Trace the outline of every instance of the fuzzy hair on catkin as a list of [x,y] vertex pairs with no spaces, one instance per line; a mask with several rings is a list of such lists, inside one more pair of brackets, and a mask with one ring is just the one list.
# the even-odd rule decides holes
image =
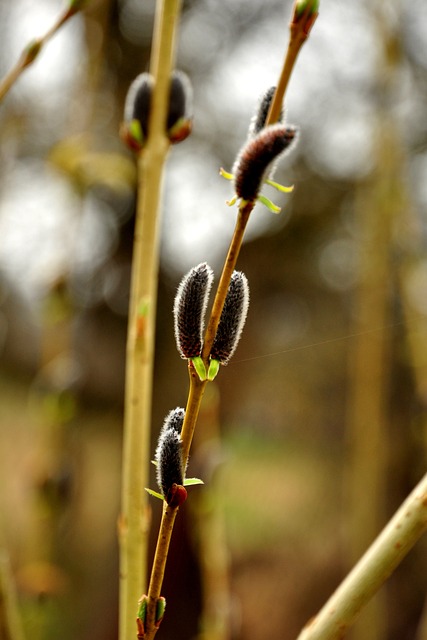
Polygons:
[[210,355],[211,358],[217,360],[223,365],[227,365],[235,351],[239,342],[246,319],[249,305],[249,288],[246,276],[241,272],[234,271],[231,278],[222,313]]
[[257,197],[263,181],[271,171],[274,163],[283,153],[289,149],[296,139],[297,131],[295,127],[276,124],[265,127],[253,138],[248,141],[237,157],[233,171],[236,195],[246,201],[255,201]]
[[126,97],[124,111],[124,118],[127,123],[133,120],[139,120],[144,137],[148,136],[148,122],[151,105],[151,101],[154,83],[154,80],[150,73],[144,72],[137,76],[130,86]]
[[155,456],[157,477],[157,483],[165,499],[174,483],[181,485],[183,484],[182,451],[182,445],[179,434],[173,429],[168,429],[161,434]]
[[193,358],[200,355],[202,347],[204,320],[210,290],[213,280],[213,272],[207,263],[202,263],[189,271],[183,278],[179,286],[175,299],[173,311],[174,317],[174,329],[177,347],[182,358]]
[[174,429],[180,436],[185,416],[185,411],[182,407],[177,407],[169,412],[165,418],[161,432],[171,429]]
[[169,106],[167,118],[167,128],[168,130],[183,117],[188,118],[192,116],[192,87],[189,79],[187,75],[181,71],[176,70],[172,72],[171,80],[169,102]]
[[[267,90],[261,98],[259,102],[258,108],[256,113],[252,119],[249,129],[249,137],[252,138],[255,136],[264,128],[270,107],[275,93],[276,87],[272,86]],[[284,120],[284,110],[282,109],[280,114],[279,123],[282,123]]]
[[185,470],[182,458],[182,444],[180,435],[185,415],[184,409],[178,407],[170,412],[165,419],[160,433],[155,455],[157,483],[165,499],[174,483],[182,485],[184,480]]

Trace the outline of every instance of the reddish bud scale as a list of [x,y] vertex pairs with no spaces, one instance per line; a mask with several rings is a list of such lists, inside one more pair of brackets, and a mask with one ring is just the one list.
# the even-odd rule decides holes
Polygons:
[[237,158],[234,171],[235,179],[235,188],[237,196],[247,201],[255,201],[258,195],[263,180],[265,175],[271,167],[270,166],[281,154],[290,147],[296,136],[296,128],[280,124],[276,124],[265,128],[245,145]]
[[211,358],[219,361],[222,365],[226,365],[236,350],[246,320],[249,303],[249,288],[246,276],[240,272],[234,271],[230,283],[217,331],[211,351],[210,356]]
[[174,316],[174,331],[178,350],[183,358],[194,358],[201,354],[204,320],[209,294],[213,279],[213,273],[210,267],[205,263],[201,263],[185,275],[180,284],[175,299],[173,312]]
[[172,507],[180,507],[187,498],[187,492],[184,486],[174,483],[169,490],[165,498],[168,505]]

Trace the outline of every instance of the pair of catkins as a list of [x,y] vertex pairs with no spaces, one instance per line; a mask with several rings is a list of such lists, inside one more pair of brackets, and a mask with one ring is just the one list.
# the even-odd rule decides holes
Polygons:
[[[213,272],[207,263],[201,263],[189,271],[183,278],[178,288],[173,308],[175,336],[178,351],[183,359],[187,359],[202,381],[214,379],[221,364],[226,365],[236,350],[247,315],[249,300],[249,289],[246,275],[237,271],[233,272],[219,323],[209,357],[209,365],[207,371],[201,355],[203,347],[204,320],[213,279]],[[161,430],[155,455],[157,481],[163,497],[170,506],[179,506],[186,498],[186,490],[184,486],[186,463],[182,457],[181,432],[185,416],[185,409],[178,407],[167,415]]]
[[[215,379],[221,364],[226,365],[234,353],[240,338],[247,314],[249,299],[249,287],[245,275],[237,271],[233,272],[219,323],[208,359],[207,366],[202,358],[204,322],[213,276],[212,269],[205,263],[201,263],[186,274],[179,285],[174,305],[174,325],[177,347],[181,357],[187,359],[202,381]],[[275,212],[280,209],[260,194],[261,186],[266,182],[282,191],[292,190],[270,180],[277,159],[293,146],[297,136],[297,128],[284,124],[283,110],[278,123],[266,126],[268,114],[276,87],[270,87],[262,98],[250,126],[247,140],[237,157],[231,174],[222,171],[222,175],[234,181],[235,195],[229,204],[234,204],[238,199],[243,203],[254,203],[258,199]],[[157,481],[163,498],[169,506],[176,507],[183,503],[187,495],[184,485],[187,461],[183,461],[181,433],[185,417],[185,409],[178,407],[167,414],[161,430],[155,454]],[[150,112],[154,83],[152,76],[144,72],[134,80],[126,98],[124,122],[121,131],[123,140],[136,152],[143,152],[149,133]],[[166,130],[171,143],[180,142],[192,131],[192,95],[190,82],[183,72],[173,72],[171,79]]]

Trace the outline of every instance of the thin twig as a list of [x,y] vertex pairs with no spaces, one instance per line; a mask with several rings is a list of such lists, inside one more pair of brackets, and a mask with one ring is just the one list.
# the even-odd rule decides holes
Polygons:
[[15,83],[25,69],[32,64],[44,46],[66,22],[80,10],[87,3],[83,0],[77,0],[70,2],[57,19],[55,23],[49,28],[43,36],[34,40],[27,44],[17,62],[0,82],[0,101],[4,98],[11,88]]
[[135,620],[138,602],[146,582],[146,558],[149,522],[147,496],[144,487],[148,485],[149,473],[147,461],[149,457],[155,329],[159,259],[159,239],[162,183],[165,163],[170,144],[166,134],[166,122],[171,74],[174,64],[176,34],[182,0],[164,0],[157,4],[150,69],[155,82],[147,143],[140,156],[138,163],[139,193],[133,251],[131,293],[127,348],[122,497],[122,513],[119,525],[120,549],[120,640],[132,640],[135,636]]
[[169,506],[164,503],[160,533],[158,537],[153,565],[148,593],[147,614],[146,621],[146,634],[144,640],[152,640],[156,633],[158,627],[156,627],[156,619],[157,601],[160,596],[172,533],[175,520],[179,507],[173,507]]
[[[241,201],[233,235],[226,258],[213,304],[205,335],[202,357],[207,366],[209,356],[220,319],[231,277],[237,262],[247,224],[256,202]],[[148,596],[147,615],[145,633],[145,640],[153,640],[158,628],[155,624],[155,611],[157,600],[161,592],[169,545],[178,508],[164,507],[158,538],[158,542],[153,564]],[[203,395],[207,382],[199,379],[194,369],[190,364],[189,368],[190,384],[189,393],[184,421],[181,433],[183,460],[187,463],[196,424]],[[297,54],[308,35],[307,21],[300,21],[293,32],[304,34],[296,46],[295,35],[290,41],[288,47],[288,53],[285,58],[286,72],[282,71],[281,77],[289,76],[297,58]],[[280,93],[280,106],[278,115],[269,113],[268,125],[278,120],[286,86],[282,85],[276,89],[276,94]],[[311,15],[311,26],[314,22],[316,16]],[[289,54],[289,48],[294,52]]]
[[290,38],[283,65],[279,79],[266,121],[266,124],[273,124],[279,120],[284,98],[292,72],[294,68],[297,57],[303,45],[307,39],[317,17],[318,13],[313,11],[314,0],[307,0],[304,12],[298,13],[297,8],[297,2],[295,2],[292,19],[289,25],[290,34]]
[[343,638],[346,631],[355,620],[362,609],[386,580],[427,529],[427,473],[398,510],[375,541],[317,615],[311,620],[298,636],[297,640],[338,640]]
[[[237,261],[247,223],[254,204],[250,203],[243,203],[239,210],[239,214],[215,298],[205,337],[203,355],[206,363],[212,346],[231,276]],[[164,508],[158,536],[158,542],[154,558],[148,594],[148,603],[146,625],[146,640],[153,640],[158,628],[154,625],[157,600],[161,594],[161,590],[167,558],[167,552],[172,534],[174,521],[179,508],[169,508]],[[195,427],[204,392],[207,382],[200,380],[193,367],[189,367],[190,384],[189,393],[184,421],[181,434],[183,459],[186,463],[188,459]]]

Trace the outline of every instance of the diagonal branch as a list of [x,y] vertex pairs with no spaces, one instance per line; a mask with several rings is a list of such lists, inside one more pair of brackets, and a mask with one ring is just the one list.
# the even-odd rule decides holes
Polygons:
[[361,610],[378,590],[427,529],[427,473],[398,510],[378,537],[317,615],[309,621],[296,640],[338,640],[344,637],[346,631],[356,619]]

